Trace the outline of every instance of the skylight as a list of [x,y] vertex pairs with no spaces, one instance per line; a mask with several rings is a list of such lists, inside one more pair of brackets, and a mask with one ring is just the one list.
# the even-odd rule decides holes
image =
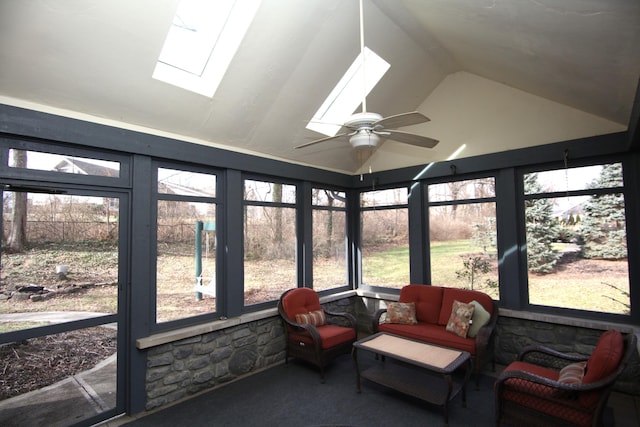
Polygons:
[[390,67],[387,62],[369,48],[364,47],[364,76],[363,72],[363,66],[362,53],[358,56],[305,128],[330,136],[335,136],[341,128],[340,124],[345,122],[354,112],[361,103],[364,97],[374,88]]
[[153,73],[153,78],[209,97],[213,96],[254,17],[262,0],[182,0],[178,7]]

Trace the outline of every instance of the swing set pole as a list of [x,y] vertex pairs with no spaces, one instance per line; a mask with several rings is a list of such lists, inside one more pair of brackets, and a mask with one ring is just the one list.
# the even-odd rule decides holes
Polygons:
[[[203,221],[196,221],[195,226],[195,269],[196,285],[202,285],[202,256],[202,239]],[[201,292],[195,292],[196,301],[202,300],[203,296]]]

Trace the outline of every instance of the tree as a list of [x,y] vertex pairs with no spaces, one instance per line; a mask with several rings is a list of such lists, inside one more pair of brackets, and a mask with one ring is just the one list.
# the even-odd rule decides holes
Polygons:
[[[481,276],[490,272],[491,270],[491,264],[486,258],[479,256],[470,256],[463,260],[463,270],[454,271],[458,279],[468,282],[472,291],[474,288],[475,284],[479,281]],[[485,282],[485,286],[490,289],[494,289],[498,287],[497,281],[486,278]]]
[[[585,258],[597,258],[613,260],[623,259],[627,258],[626,233],[624,199],[622,194],[608,194],[594,195],[584,206],[585,215],[581,222],[579,231],[582,254]],[[621,163],[604,165],[599,177],[590,184],[590,188],[606,188],[619,187],[623,185]]]
[[[527,250],[527,258],[529,271],[536,273],[550,273],[560,257],[560,255],[557,250],[553,249],[552,243],[557,240],[559,233],[559,227],[558,222],[553,219],[552,215],[553,209],[552,205],[548,199],[538,198],[525,200],[525,215]],[[527,174],[524,178],[524,182],[525,194],[530,194],[541,193],[544,191],[538,181],[537,174]]]
[[[275,243],[278,245],[283,245],[283,213],[281,209],[276,209],[275,213],[274,226],[274,231],[273,229]],[[282,184],[278,183],[273,183],[273,201],[276,203],[282,203],[283,195],[283,188]]]
[[[15,253],[24,251],[27,243],[26,233],[27,211],[27,193],[23,192],[14,192],[10,234],[7,240],[7,246],[10,251]],[[19,168],[26,168],[27,164],[27,152],[23,150],[11,150],[12,156],[12,166]]]
[[483,255],[487,256],[489,247],[496,248],[495,234],[496,236],[495,225],[495,217],[487,217],[484,222],[476,223],[472,225],[473,229],[472,234],[472,241],[474,245],[482,247],[483,251]]

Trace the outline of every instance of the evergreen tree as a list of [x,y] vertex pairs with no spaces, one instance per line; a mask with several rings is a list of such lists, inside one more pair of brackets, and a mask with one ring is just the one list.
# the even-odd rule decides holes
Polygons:
[[[529,271],[537,273],[550,273],[560,257],[560,255],[557,250],[553,249],[552,244],[558,238],[559,232],[559,226],[557,221],[553,219],[552,215],[553,209],[551,202],[547,199],[529,199],[525,201],[525,214],[527,249],[527,258]],[[524,182],[525,194],[530,194],[541,193],[544,191],[538,181],[537,174],[527,174],[524,178]]]
[[[622,193],[612,194],[594,195],[584,206],[584,216],[580,225],[580,241],[582,245],[582,255],[586,258],[597,258],[614,260],[627,258],[624,200]],[[619,187],[623,186],[621,163],[604,165],[599,177],[590,184],[590,188],[606,188]]]

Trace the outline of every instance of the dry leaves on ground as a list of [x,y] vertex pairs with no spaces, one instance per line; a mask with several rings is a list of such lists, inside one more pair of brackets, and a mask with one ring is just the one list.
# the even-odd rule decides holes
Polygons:
[[0,361],[2,372],[0,379],[0,401],[15,396],[50,385],[79,373],[90,369],[116,352],[116,330],[104,327],[90,328],[30,339],[19,342],[0,345]]

